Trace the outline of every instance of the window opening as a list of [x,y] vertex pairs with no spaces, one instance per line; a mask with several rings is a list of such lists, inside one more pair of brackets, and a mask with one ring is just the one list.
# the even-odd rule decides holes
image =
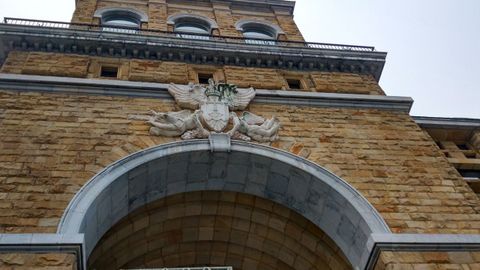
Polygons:
[[118,67],[104,66],[102,66],[100,75],[101,77],[112,78],[117,78],[118,74]]
[[298,79],[287,79],[287,82],[289,89],[295,90],[299,90],[302,89],[301,85],[301,81]]
[[480,177],[480,170],[469,170],[459,169],[458,171],[464,178],[475,179],[479,179]]
[[470,150],[470,149],[467,144],[457,144],[457,147],[461,150]]
[[251,44],[262,45],[274,45],[277,43],[273,40],[277,38],[276,37],[275,31],[269,27],[261,24],[257,24],[253,23],[251,24],[247,24],[242,27],[243,31],[243,36],[246,38],[245,43]]
[[199,73],[198,76],[198,80],[200,84],[209,84],[209,79],[213,78],[213,74],[205,73]]
[[102,16],[102,30],[104,31],[122,33],[127,33],[134,34],[139,32],[140,25],[140,21],[135,14],[125,11],[112,11]]
[[177,37],[193,39],[209,40],[210,38],[209,36],[211,32],[210,25],[202,20],[194,18],[183,18],[179,19],[175,22],[174,31],[177,32]]

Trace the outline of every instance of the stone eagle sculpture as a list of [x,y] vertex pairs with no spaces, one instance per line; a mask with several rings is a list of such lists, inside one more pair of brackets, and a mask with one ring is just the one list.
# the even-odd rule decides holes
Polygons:
[[245,89],[238,89],[235,85],[223,83],[215,83],[213,79],[209,79],[209,84],[205,87],[198,84],[189,84],[187,87],[171,84],[168,91],[174,98],[176,102],[183,110],[176,112],[161,112],[151,111],[152,115],[148,118],[147,122],[151,125],[150,132],[152,135],[163,136],[179,136],[183,139],[208,138],[211,133],[226,133],[233,139],[249,141],[254,140],[260,142],[270,142],[278,139],[278,131],[280,127],[279,120],[275,117],[267,120],[250,112],[244,112],[240,118],[234,111],[244,110],[255,96],[255,91],[253,88]]

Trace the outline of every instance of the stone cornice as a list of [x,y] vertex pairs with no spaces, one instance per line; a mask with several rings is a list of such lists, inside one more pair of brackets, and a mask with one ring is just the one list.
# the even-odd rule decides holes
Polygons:
[[[51,92],[77,94],[111,95],[137,97],[145,97],[167,99],[173,99],[167,91],[169,84],[110,80],[76,78],[45,76],[9,74],[0,74],[0,90]],[[399,111],[405,113],[409,112],[414,101],[409,97],[345,94],[273,90],[257,89],[253,103],[263,103],[287,105],[320,107],[373,109]]]
[[480,251],[480,235],[476,234],[371,234],[367,246],[372,247],[369,259],[365,270],[374,270],[379,257],[382,251],[409,252],[459,252]]
[[433,117],[417,116],[413,116],[413,118],[417,124],[425,128],[434,128],[457,129],[464,129],[471,130],[480,129],[480,119],[464,118],[455,118]]
[[[319,71],[370,74],[378,81],[381,75],[385,63],[386,53],[374,51],[367,47],[344,45],[308,43],[300,43],[276,41],[276,44],[267,44],[259,45],[246,43],[243,39],[213,36],[206,39],[189,39],[177,37],[174,33],[137,33],[133,30],[123,29],[123,33],[100,31],[98,26],[60,24],[59,28],[49,27],[28,26],[15,24],[0,24],[0,63],[11,50],[37,51],[78,54],[107,57],[148,59],[183,62],[196,64],[227,65],[250,67],[271,68],[301,71]],[[59,23],[50,22],[51,26]],[[88,30],[92,27],[96,29]]]

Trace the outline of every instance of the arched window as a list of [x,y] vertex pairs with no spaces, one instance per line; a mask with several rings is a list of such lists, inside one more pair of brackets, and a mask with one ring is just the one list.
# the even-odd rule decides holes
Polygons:
[[[204,39],[208,40],[211,33],[210,25],[204,21],[194,18],[183,18],[178,20],[177,20],[174,26],[174,32],[178,33],[177,36],[185,38]],[[195,35],[199,33],[201,35]]]
[[144,14],[138,11],[132,9],[120,8],[104,8],[96,11],[94,16],[99,18],[102,26],[102,30],[111,32],[130,33],[137,33],[140,28],[142,22],[148,22],[148,17]]
[[178,37],[196,39],[201,39],[206,40],[210,39],[209,34],[210,36],[213,28],[218,28],[217,24],[212,20],[208,18],[199,15],[187,14],[178,14],[170,16],[167,20],[167,23],[173,25],[174,32],[176,32]]
[[[243,36],[248,39],[245,39],[246,43],[253,44],[260,44],[275,45],[275,41],[276,37],[275,32],[271,31],[273,30],[268,27],[263,26],[265,25],[256,24],[252,23],[253,24],[244,25],[243,28]],[[262,40],[257,40],[257,39],[261,39]],[[271,40],[273,41],[268,41]]]
[[242,20],[237,22],[236,26],[237,30],[241,31],[246,39],[245,38],[245,42],[249,44],[268,45],[276,45],[275,39],[276,40],[279,34],[283,34],[283,31],[277,26],[266,22],[255,20]]

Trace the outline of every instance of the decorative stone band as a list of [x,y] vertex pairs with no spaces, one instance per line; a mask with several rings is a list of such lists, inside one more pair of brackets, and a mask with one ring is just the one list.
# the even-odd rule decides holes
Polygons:
[[[75,78],[47,76],[8,74],[0,74],[0,82],[3,90],[50,92],[77,94],[111,95],[120,96],[172,99],[168,91],[169,84],[141,82]],[[413,103],[413,98],[407,97],[345,94],[302,92],[275,90],[269,90],[257,89],[253,103],[261,103],[284,104],[302,106],[333,107],[358,108],[366,108],[397,111],[409,113]]]
[[[463,252],[474,251],[480,251],[480,235],[430,234],[372,234],[368,240],[371,250],[368,262],[364,269],[370,270],[374,269],[380,254],[383,251],[423,252],[434,251]],[[83,234],[0,234],[0,253],[6,254],[13,253],[57,253],[67,253],[76,255],[77,270],[84,270],[86,263]],[[167,270],[187,269],[192,270],[234,270],[230,267],[193,267],[191,268],[167,268]]]

